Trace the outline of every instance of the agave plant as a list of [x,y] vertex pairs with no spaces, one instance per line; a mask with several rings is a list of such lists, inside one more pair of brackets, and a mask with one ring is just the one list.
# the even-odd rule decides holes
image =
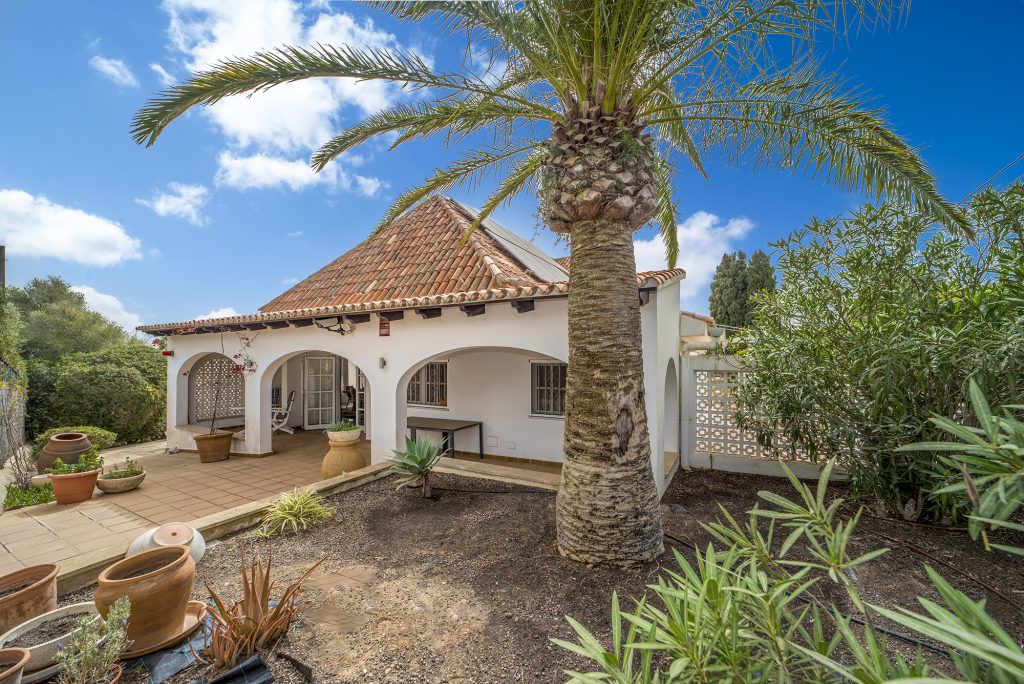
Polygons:
[[252,656],[258,649],[262,649],[287,632],[298,613],[295,603],[301,585],[325,560],[318,561],[286,588],[277,603],[271,607],[274,584],[271,580],[272,550],[268,554],[265,569],[258,554],[254,553],[251,562],[247,563],[244,548],[241,555],[241,563],[243,590],[241,599],[229,607],[219,595],[207,584],[207,589],[215,605],[211,613],[213,620],[210,639],[205,652],[211,657],[216,668],[230,668]]
[[536,190],[541,217],[554,232],[570,236],[572,259],[568,299],[568,370],[566,393],[564,461],[556,510],[558,545],[563,555],[579,561],[627,566],[654,560],[663,550],[659,498],[652,469],[641,352],[640,310],[632,234],[655,221],[665,241],[668,264],[674,265],[679,251],[673,180],[675,166],[687,163],[706,176],[703,157],[720,151],[729,161],[763,163],[827,178],[837,186],[912,202],[947,225],[967,227],[959,210],[939,194],[934,179],[915,151],[894,132],[864,92],[848,87],[837,74],[823,73],[813,56],[822,34],[888,21],[902,4],[897,0],[537,0],[475,2],[377,2],[373,4],[400,20],[437,23],[441,30],[463,35],[491,66],[483,75],[470,64],[458,71],[441,70],[416,53],[342,45],[288,46],[222,61],[151,98],[133,119],[132,136],[137,143],[151,146],[168,126],[193,108],[311,78],[340,78],[400,84],[417,99],[382,109],[327,141],[311,160],[316,171],[357,147],[383,135],[392,147],[435,135],[445,144],[478,143],[398,197],[382,217],[382,226],[427,198],[492,177],[496,183],[470,230],[516,195]]
[[431,495],[429,480],[430,473],[441,456],[441,447],[426,436],[422,436],[415,441],[406,436],[406,449],[402,451],[394,450],[394,455],[390,460],[392,464],[390,472],[400,477],[397,490],[415,483],[422,482],[422,497],[426,498]]

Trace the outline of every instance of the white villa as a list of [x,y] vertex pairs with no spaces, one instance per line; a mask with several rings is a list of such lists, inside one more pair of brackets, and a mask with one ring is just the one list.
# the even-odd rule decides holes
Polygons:
[[[364,426],[372,462],[381,462],[402,445],[411,425],[424,433],[432,425],[470,424],[454,433],[455,451],[514,460],[561,462],[567,337],[568,258],[558,261],[490,219],[465,241],[461,239],[474,218],[473,210],[452,199],[434,197],[249,315],[141,326],[139,330],[168,337],[168,447],[195,449],[194,435],[207,430],[214,412],[215,378],[228,377],[219,391],[217,426],[239,426],[231,451],[255,455],[272,453],[272,417],[290,409],[284,427],[316,431],[335,421],[348,420]],[[675,269],[638,274],[645,381],[653,468],[661,492],[678,463],[680,424],[679,378],[681,335],[706,337],[708,319],[679,315],[679,283],[685,272]],[[225,375],[242,347],[255,371]]]

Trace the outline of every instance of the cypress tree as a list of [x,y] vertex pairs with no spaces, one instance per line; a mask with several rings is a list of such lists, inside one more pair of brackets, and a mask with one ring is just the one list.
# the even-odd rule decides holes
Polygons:
[[750,324],[757,305],[755,299],[757,293],[763,291],[774,291],[776,286],[775,273],[769,257],[763,250],[758,249],[751,257],[745,271],[746,294],[747,298],[744,320],[744,324]]
[[712,282],[709,303],[710,314],[718,324],[733,327],[743,326],[746,320],[747,298],[745,272],[747,267],[746,256],[742,250],[732,254],[726,253],[717,268]]

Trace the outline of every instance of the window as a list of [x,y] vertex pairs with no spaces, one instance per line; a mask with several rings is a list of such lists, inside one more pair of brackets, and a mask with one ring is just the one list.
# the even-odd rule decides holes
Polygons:
[[531,408],[531,414],[542,415],[563,416],[565,403],[566,373],[567,368],[566,364],[554,363],[532,363],[531,393],[532,397]]
[[412,404],[431,406],[447,406],[447,362],[429,362],[410,379],[407,391],[407,403]]

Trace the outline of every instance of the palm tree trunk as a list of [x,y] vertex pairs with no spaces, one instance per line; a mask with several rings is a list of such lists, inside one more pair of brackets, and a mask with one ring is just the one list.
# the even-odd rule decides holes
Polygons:
[[660,509],[652,468],[644,390],[639,303],[631,227],[626,220],[595,219],[575,221],[570,226],[572,253],[568,307],[569,364],[567,382],[563,471],[557,499],[557,537],[561,554],[584,563],[629,566],[652,561],[663,551]]

